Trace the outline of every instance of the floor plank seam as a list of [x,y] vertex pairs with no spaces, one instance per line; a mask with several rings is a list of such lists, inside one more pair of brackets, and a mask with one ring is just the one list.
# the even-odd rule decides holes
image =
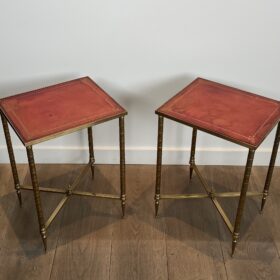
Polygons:
[[222,247],[221,241],[219,241],[221,252],[223,260],[225,271],[227,279],[228,280],[229,278],[227,269],[224,255]]
[[[220,217],[217,211],[215,211],[215,222],[218,235],[220,248],[223,261],[225,271],[227,280],[229,279],[229,277],[226,264],[225,258],[222,246],[222,235],[220,231],[219,222]],[[213,182],[213,174],[211,173],[212,177],[211,175],[211,182]],[[211,183],[211,188],[213,188],[213,186]]]
[[[166,266],[167,276],[167,280],[171,279],[170,278],[170,273],[169,264],[167,250],[167,243],[166,239],[167,227],[165,220],[165,218],[163,218],[164,220],[164,236],[165,244],[166,260]],[[163,207],[162,207],[164,210],[164,206],[162,202]]]
[[112,257],[112,250],[113,244],[114,230],[112,230],[111,244],[110,249],[110,257],[109,272],[109,280],[111,280],[111,271]]
[[[62,209],[60,224],[59,222],[59,226],[58,235],[56,242],[55,249],[55,251],[52,264],[51,269],[50,276],[49,280],[51,280],[53,272],[54,264],[56,256],[57,250],[58,245],[61,233],[63,219],[64,219],[65,208]],[[71,179],[73,176],[73,172],[72,170],[70,177]]]
[[51,269],[49,280],[51,280],[53,271],[54,264],[57,251],[57,247],[59,242],[61,230],[63,218],[64,216],[64,208],[63,210],[61,220],[60,222],[58,236],[56,242],[54,255],[52,264]]

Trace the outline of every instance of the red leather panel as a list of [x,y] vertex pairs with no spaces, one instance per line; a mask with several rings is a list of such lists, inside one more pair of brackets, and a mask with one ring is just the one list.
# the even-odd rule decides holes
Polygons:
[[242,142],[249,146],[257,147],[280,119],[280,102],[267,98],[200,78],[197,78],[188,86],[168,101],[155,112],[187,124],[192,125],[219,135],[229,140],[236,142]]
[[88,77],[82,78],[59,84],[2,99],[0,103],[0,108],[21,139],[24,144],[32,142],[42,138],[84,125],[91,123],[99,122],[108,119],[114,118],[127,113],[124,109]]

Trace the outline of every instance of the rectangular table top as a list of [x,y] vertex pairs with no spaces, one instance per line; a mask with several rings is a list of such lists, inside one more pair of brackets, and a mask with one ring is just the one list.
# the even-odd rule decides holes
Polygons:
[[189,85],[169,100],[156,111],[156,113],[166,117],[197,128],[217,136],[219,136],[228,140],[250,148],[257,148],[273,128],[280,121],[280,102],[275,100],[224,85],[200,78],[198,78]]
[[35,144],[65,134],[102,122],[125,115],[127,112],[102,89],[88,77],[81,78],[39,89],[1,99],[0,102],[0,109],[7,119],[25,146]]

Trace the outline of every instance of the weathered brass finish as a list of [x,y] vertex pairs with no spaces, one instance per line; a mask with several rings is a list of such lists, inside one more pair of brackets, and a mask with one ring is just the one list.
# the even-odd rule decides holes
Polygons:
[[95,161],[93,145],[93,144],[92,127],[88,127],[88,136],[89,152],[89,161],[91,169],[92,177],[93,180],[94,178],[94,167]]
[[[120,197],[121,196],[108,194],[94,193],[82,191],[76,191],[74,190],[78,185],[80,181],[83,177],[91,165],[91,163],[88,163],[81,171],[76,178],[75,178],[73,183],[65,188],[63,191],[63,189],[55,188],[51,188],[39,187],[38,190],[43,192],[58,193],[66,195],[61,199],[61,200],[55,209],[52,213],[47,220],[45,224],[45,229],[47,229],[62,208],[70,197],[71,195],[86,196],[109,199],[120,199]],[[34,190],[34,188],[30,186],[22,185],[21,184],[21,189],[26,190]]]
[[124,120],[124,116],[123,116],[119,118],[119,136],[120,156],[120,180],[121,198],[120,196],[121,202],[122,210],[123,218],[125,214],[126,198],[126,186],[125,167],[125,137]]
[[64,205],[69,198],[68,194],[67,196],[63,197],[55,209],[50,216],[46,222],[45,226],[46,228],[46,230],[57,215]]
[[27,154],[29,165],[32,183],[36,207],[40,231],[44,246],[46,252],[47,248],[47,244],[46,227],[45,225],[43,212],[41,202],[40,196],[39,187],[36,171],[36,170],[33,153],[32,146],[29,146],[25,149],[27,150]]
[[13,151],[12,143],[9,131],[8,123],[5,116],[1,113],[1,117],[3,126],[3,130],[4,130],[7,147],[12,171],[14,183],[14,185],[18,198],[20,205],[21,207],[22,205],[22,199],[21,195],[20,184],[17,171],[15,159]]
[[249,149],[246,166],[245,170],[244,175],[239,202],[235,221],[232,244],[232,256],[234,253],[235,249],[239,235],[240,227],[241,220],[244,208],[249,181],[250,176],[254,157],[255,150],[251,149]]
[[[58,193],[65,194],[66,192],[66,190],[64,190],[57,188],[51,188],[39,187],[39,191],[42,192],[47,192]],[[33,187],[32,186],[22,185],[21,184],[21,189],[24,190],[33,190]]]
[[190,168],[190,180],[191,180],[193,172],[193,167],[195,163],[195,151],[196,145],[197,129],[195,128],[193,128],[192,137],[191,151],[190,156],[190,162],[189,160]]
[[200,180],[207,194],[210,195],[212,193],[211,188],[208,184],[204,178],[201,174],[196,165],[195,166],[195,163],[193,167],[195,172],[198,176],[198,177]]
[[82,191],[73,191],[72,194],[73,195],[88,196],[98,198],[112,199],[116,199],[119,200],[121,196],[117,195],[108,194],[94,193]]
[[261,213],[263,210],[264,206],[267,199],[268,194],[272,176],[273,174],[274,167],[277,154],[279,145],[280,137],[280,122],[277,127],[277,129],[274,142],[273,149],[272,153],[268,170],[265,183],[264,189],[263,191],[263,195],[261,207]]
[[[70,196],[74,195],[98,198],[111,199],[116,199],[121,201],[122,211],[123,217],[125,213],[126,194],[125,189],[125,153],[124,120],[124,114],[119,119],[119,125],[120,131],[119,135],[120,145],[120,184],[121,194],[119,195],[86,192],[84,191],[75,191],[75,189],[79,184],[82,179],[90,167],[92,176],[94,180],[94,162],[95,164],[93,145],[92,128],[88,127],[89,160],[88,164],[83,168],[74,180],[72,184],[63,189],[57,188],[53,188],[39,187],[33,153],[32,145],[26,147],[30,171],[32,183],[32,186],[24,185],[20,185],[13,150],[10,134],[9,135],[8,123],[4,115],[1,114],[10,160],[16,189],[19,200],[21,205],[21,190],[33,190],[35,201],[41,236],[44,244],[45,252],[47,249],[47,242],[46,229],[50,226],[52,222],[66,203]],[[63,194],[64,196],[49,217],[45,223],[40,196],[40,191],[52,193]]]
[[217,200],[216,198],[211,196],[211,199],[219,213],[223,219],[223,220],[231,233],[233,233],[233,226],[230,221],[220,204]]
[[90,165],[89,162],[80,172],[72,184],[68,186],[68,191],[70,190],[74,190],[76,188],[80,181],[86,173]]
[[[205,198],[209,198],[209,196],[216,198],[217,197],[225,197],[229,198],[240,197],[240,192],[225,192],[221,193],[211,192],[208,194],[201,193],[187,194],[165,194],[160,195],[160,199],[188,199]],[[261,192],[247,192],[247,196],[263,196],[263,193]]]
[[[210,198],[219,213],[232,234],[232,254],[233,256],[239,235],[240,226],[245,203],[246,197],[249,196],[262,196],[262,209],[263,209],[268,193],[275,162],[280,140],[280,124],[278,124],[273,150],[267,175],[264,190],[263,192],[247,192],[253,161],[255,150],[255,148],[245,143],[233,141],[232,142],[236,143],[249,148],[249,151],[242,185],[241,192],[225,192],[217,193],[208,185],[195,164],[195,152],[197,133],[198,128],[192,125],[170,117],[156,112],[158,115],[158,134],[157,157],[156,177],[155,200],[155,205],[156,215],[158,214],[159,200],[162,199],[189,199]],[[164,118],[165,117],[190,126],[193,128],[192,137],[192,141],[190,157],[190,180],[194,170],[206,192],[206,194],[201,193],[187,194],[160,194],[161,176],[162,154],[163,124]],[[239,202],[235,222],[233,226],[217,199],[219,197],[239,197]],[[201,129],[201,130],[222,138],[223,136]],[[230,141],[233,139],[225,138],[223,138]]]
[[163,123],[164,119],[163,117],[159,115],[158,118],[158,131],[157,150],[157,158],[156,177],[155,196],[155,216],[159,215],[158,214],[159,204],[160,197],[161,177],[162,156],[162,152],[163,132]]
[[[117,200],[121,199],[119,195],[105,194],[99,193],[94,193],[83,191],[78,191],[72,190],[71,193],[71,195],[88,196],[99,198],[117,199]],[[65,190],[57,188],[51,188],[39,187],[39,191],[42,192],[46,192],[55,193],[64,194],[69,196],[69,188],[68,186]],[[31,186],[21,185],[21,189],[33,191],[33,187]]]
[[200,193],[195,193],[191,194],[161,194],[159,195],[159,199],[191,199],[204,198],[208,198],[209,196],[208,194]]

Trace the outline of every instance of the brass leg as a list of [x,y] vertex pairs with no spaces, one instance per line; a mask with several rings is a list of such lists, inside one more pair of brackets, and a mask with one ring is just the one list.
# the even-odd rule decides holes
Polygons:
[[3,124],[3,128],[5,135],[8,152],[11,166],[12,170],[13,177],[15,189],[19,200],[20,206],[22,206],[22,200],[20,186],[16,164],[14,155],[13,150],[13,148],[10,135],[7,121],[4,115],[1,114],[2,124]]
[[89,162],[91,167],[92,179],[94,179],[94,166],[95,160],[94,156],[93,141],[92,131],[92,127],[88,127],[88,136],[89,152]]
[[29,165],[32,182],[33,189],[36,207],[40,229],[40,233],[42,238],[45,250],[46,252],[47,248],[47,243],[46,230],[43,213],[41,203],[39,187],[38,181],[36,173],[36,169],[34,159],[32,147],[33,146],[29,146],[25,149],[27,150],[27,154]]
[[261,212],[262,212],[267,198],[273,172],[276,158],[278,150],[280,138],[280,124],[279,122],[276,133],[275,138],[273,149],[270,161],[269,168],[267,174],[264,188],[263,193],[262,203],[261,206]]
[[155,196],[155,216],[159,215],[158,214],[159,203],[160,197],[161,177],[162,156],[162,152],[163,132],[163,125],[164,119],[162,116],[158,116],[158,133],[157,152],[157,158],[156,177]]
[[237,241],[239,237],[240,225],[244,208],[249,181],[250,176],[254,157],[255,150],[251,149],[250,149],[248,154],[246,166],[242,185],[240,197],[236,216],[233,234],[232,239],[232,256],[233,256],[237,242]]
[[190,163],[190,180],[191,180],[193,172],[193,166],[195,163],[195,153],[196,145],[197,129],[195,128],[193,128],[192,137],[191,151],[189,165]]
[[126,191],[125,172],[125,137],[124,120],[124,116],[123,116],[119,118],[119,135],[120,155],[120,178],[121,196],[121,200],[122,212],[123,218],[125,214],[126,196]]

